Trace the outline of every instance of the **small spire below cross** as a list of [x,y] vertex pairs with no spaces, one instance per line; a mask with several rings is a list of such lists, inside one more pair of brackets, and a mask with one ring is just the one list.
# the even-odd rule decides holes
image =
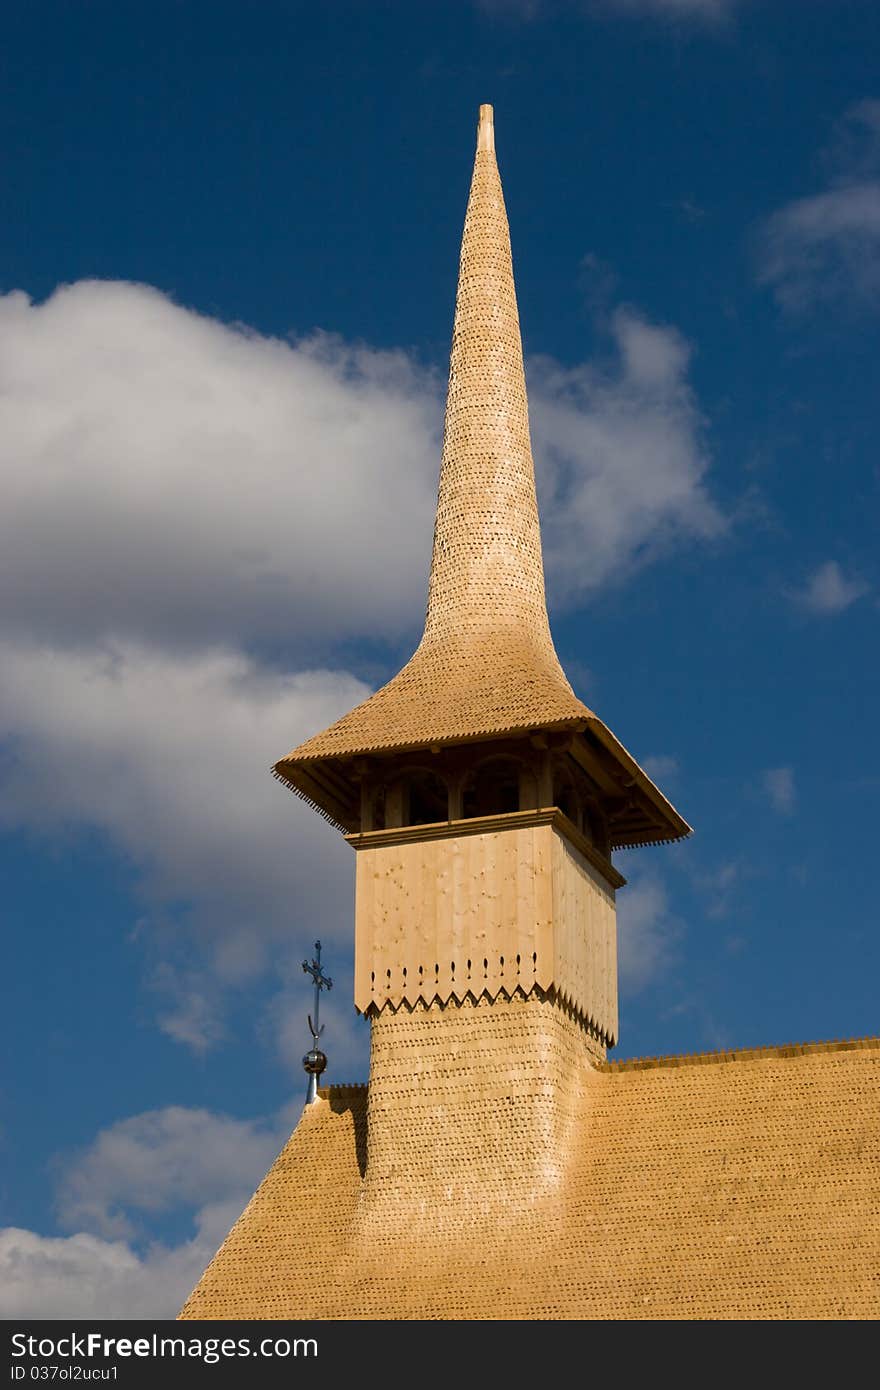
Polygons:
[[315,956],[311,961],[306,960],[302,962],[303,971],[311,977],[314,983],[314,1022],[311,1015],[308,1016],[309,1027],[312,1034],[312,1047],[303,1059],[303,1065],[309,1077],[306,1104],[310,1104],[317,1100],[317,1090],[318,1078],[327,1067],[327,1057],[317,1046],[324,1029],[319,1020],[320,994],[322,989],[331,990],[333,983],[332,979],[324,973],[321,963],[321,943],[318,939],[314,944]]

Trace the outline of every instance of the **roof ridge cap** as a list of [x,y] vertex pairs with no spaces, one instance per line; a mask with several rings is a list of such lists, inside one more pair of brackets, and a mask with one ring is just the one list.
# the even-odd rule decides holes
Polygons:
[[867,1050],[880,1049],[880,1034],[856,1038],[782,1044],[738,1049],[713,1050],[701,1053],[688,1053],[608,1060],[597,1064],[599,1070],[606,1072],[632,1071],[685,1066],[716,1064],[780,1057],[786,1058],[825,1052]]

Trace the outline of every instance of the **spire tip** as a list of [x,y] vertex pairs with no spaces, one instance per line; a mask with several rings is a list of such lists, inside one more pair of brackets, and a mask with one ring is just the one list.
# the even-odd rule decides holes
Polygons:
[[479,116],[477,138],[477,150],[494,150],[494,114],[492,105],[482,104],[479,108]]

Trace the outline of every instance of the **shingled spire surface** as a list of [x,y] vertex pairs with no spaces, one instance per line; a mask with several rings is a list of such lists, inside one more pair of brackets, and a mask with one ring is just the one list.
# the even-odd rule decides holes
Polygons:
[[481,107],[472,183],[463,234],[451,356],[439,492],[424,637],[412,659],[392,681],[346,717],[300,747],[279,765],[301,758],[363,753],[371,750],[459,740],[531,727],[584,721],[591,713],[574,695],[556,656],[548,622],[522,351],[507,218],[496,158],[491,105]]
[[307,740],[275,765],[274,773],[343,826],[347,824],[334,789],[343,761],[369,755],[529,734],[541,730],[591,730],[655,809],[639,823],[638,842],[676,838],[690,830],[596,715],[576,697],[556,655],[548,619],[522,348],[507,217],[495,151],[492,106],[480,106],[475,161],[463,234],[451,354],[439,489],[424,634],[411,660],[389,683],[324,731]]
[[[495,154],[491,106],[481,107],[477,152],[463,236],[451,355],[442,459],[423,654],[470,650],[464,671],[478,670],[486,643],[495,647],[505,674],[525,663],[543,688],[534,714],[582,718],[585,708],[575,700],[555,654],[548,621],[522,350],[507,218]],[[515,689],[503,692],[513,719],[521,712]]]

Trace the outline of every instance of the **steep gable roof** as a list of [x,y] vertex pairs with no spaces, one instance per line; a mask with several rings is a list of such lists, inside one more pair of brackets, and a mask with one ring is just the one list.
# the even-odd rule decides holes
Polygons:
[[[186,1304],[183,1318],[576,1318],[876,1318],[880,1310],[880,1037],[850,1041],[613,1063],[589,1068],[558,1195],[530,1216],[514,1211],[489,1241],[468,1239],[468,1213],[451,1226],[438,1221],[438,1237],[427,1244],[390,1229],[383,1243],[359,1241],[355,1217],[364,1192],[367,1087],[329,1088],[321,1102],[307,1108],[288,1143]],[[437,1190],[432,1197],[441,1210],[445,1194]]]

